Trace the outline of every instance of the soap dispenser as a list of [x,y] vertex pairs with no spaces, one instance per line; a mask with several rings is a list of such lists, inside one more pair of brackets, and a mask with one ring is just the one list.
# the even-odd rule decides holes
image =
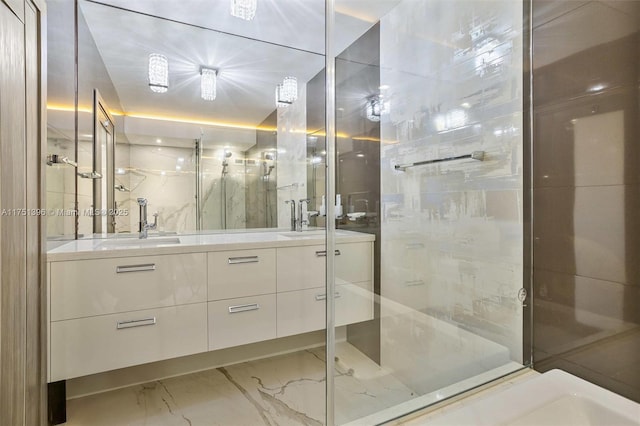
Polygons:
[[343,210],[342,207],[341,200],[341,196],[342,195],[338,194],[336,196],[336,202],[334,210],[336,218],[338,218],[342,217]]
[[326,210],[325,199],[325,195],[322,195],[322,200],[321,205],[319,209],[319,216],[326,216]]

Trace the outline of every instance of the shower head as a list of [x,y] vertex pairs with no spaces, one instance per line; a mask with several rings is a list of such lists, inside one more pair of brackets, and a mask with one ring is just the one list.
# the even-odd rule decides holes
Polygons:
[[224,154],[224,158],[230,158],[232,156],[232,152],[228,151],[225,150]]
[[272,153],[268,153],[264,152],[263,155],[265,160],[273,160],[275,159],[275,155]]

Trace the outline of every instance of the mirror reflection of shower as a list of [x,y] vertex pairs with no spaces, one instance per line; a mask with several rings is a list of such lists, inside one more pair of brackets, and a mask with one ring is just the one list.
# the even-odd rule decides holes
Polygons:
[[274,221],[272,205],[273,201],[271,195],[272,188],[270,188],[271,174],[275,167],[275,153],[271,152],[263,152],[262,171],[262,179],[265,195],[264,199],[265,205],[264,207],[265,211],[265,227],[267,228],[275,226]]
[[229,163],[228,160],[232,155],[230,151],[225,149],[223,153],[222,166],[220,185],[220,210],[221,208],[220,215],[221,220],[220,229],[227,229],[227,179]]

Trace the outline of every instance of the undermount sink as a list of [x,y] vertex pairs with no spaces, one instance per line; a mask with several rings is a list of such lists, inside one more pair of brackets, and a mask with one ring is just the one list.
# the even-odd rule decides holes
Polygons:
[[170,238],[158,238],[140,239],[136,238],[118,239],[106,240],[97,245],[97,248],[127,248],[150,247],[155,247],[159,246],[180,244],[181,243],[180,239],[176,237]]

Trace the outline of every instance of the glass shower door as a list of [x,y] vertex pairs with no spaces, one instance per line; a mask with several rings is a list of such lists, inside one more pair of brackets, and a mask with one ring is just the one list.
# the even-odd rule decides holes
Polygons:
[[[366,21],[337,2],[335,34],[346,30],[345,17],[363,20],[360,38],[336,53],[336,190],[344,199],[344,214],[336,220],[338,246],[342,229],[372,236],[371,262],[353,262],[341,256],[335,257],[336,326],[334,390],[335,424],[376,424],[431,404],[522,368],[531,361],[525,352],[524,317],[529,311],[525,304],[524,259],[526,197],[523,150],[525,128],[523,67],[525,32],[523,28],[524,4],[516,1],[437,1],[401,0],[370,11]],[[363,309],[370,313],[369,317],[353,324],[348,317]]]

